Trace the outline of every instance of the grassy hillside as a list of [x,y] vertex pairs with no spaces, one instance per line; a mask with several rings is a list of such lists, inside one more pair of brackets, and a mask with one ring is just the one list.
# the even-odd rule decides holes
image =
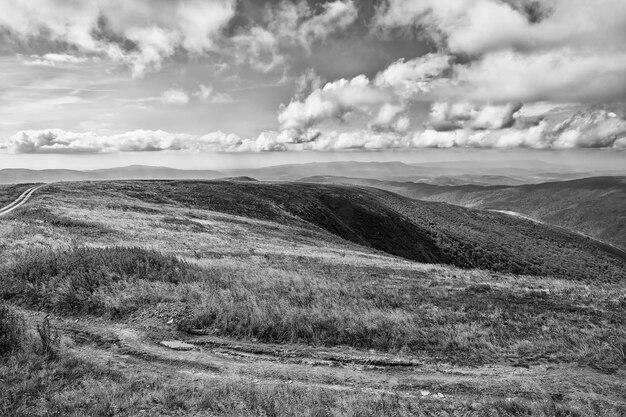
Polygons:
[[626,177],[595,177],[574,180],[515,186],[485,186],[475,185],[445,186],[422,183],[385,181],[351,178],[323,177],[310,177],[305,180],[320,183],[340,183],[370,186],[391,191],[412,198],[430,201],[445,202],[466,207],[515,211],[541,221],[579,231],[588,235],[614,244],[626,249]]
[[320,228],[346,240],[409,259],[423,262],[447,264],[470,268],[480,268],[520,274],[551,275],[570,279],[605,280],[617,280],[626,276],[626,254],[611,247],[561,229],[542,225],[503,214],[467,209],[446,204],[416,201],[390,193],[382,193],[373,189],[345,186],[296,183],[261,183],[216,181],[206,182],[173,182],[106,183],[106,190],[151,203],[175,203],[191,207],[260,219]]
[[[605,273],[586,280],[558,277],[516,275],[486,270],[431,265],[388,254],[382,249],[410,251],[417,256],[446,256],[439,233],[454,239],[453,220],[478,242],[481,229],[500,218],[514,223],[494,226],[532,244],[565,242],[574,247],[568,233],[529,227],[528,222],[488,212],[482,224],[479,212],[435,203],[424,203],[365,188],[246,182],[132,181],[52,184],[38,191],[26,205],[0,220],[0,299],[11,306],[0,308],[0,351],[0,407],[11,415],[175,415],[410,416],[414,415],[539,416],[618,416],[625,411],[626,283]],[[579,246],[571,257],[586,260],[617,256],[601,245]],[[185,341],[192,350],[176,351],[159,344],[165,340]],[[381,247],[391,233],[397,234],[392,247]],[[575,265],[588,273],[596,267]],[[449,221],[449,227],[434,228]]]

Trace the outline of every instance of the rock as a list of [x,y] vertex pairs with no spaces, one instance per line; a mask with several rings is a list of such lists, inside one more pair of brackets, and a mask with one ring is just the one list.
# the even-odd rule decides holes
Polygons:
[[194,345],[180,341],[161,341],[160,344],[171,349],[175,350],[186,351],[192,350],[196,347]]

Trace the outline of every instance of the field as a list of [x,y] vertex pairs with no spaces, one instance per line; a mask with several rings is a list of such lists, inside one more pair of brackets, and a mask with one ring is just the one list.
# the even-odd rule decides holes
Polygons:
[[[626,414],[626,261],[623,252],[573,233],[500,214],[476,211],[438,203],[425,203],[365,188],[240,181],[121,181],[51,184],[38,191],[23,207],[0,219],[0,285],[2,338],[0,342],[0,407],[8,415],[323,415],[618,416]],[[0,188],[0,198],[10,201],[20,190]],[[182,342],[174,350],[162,341]]]

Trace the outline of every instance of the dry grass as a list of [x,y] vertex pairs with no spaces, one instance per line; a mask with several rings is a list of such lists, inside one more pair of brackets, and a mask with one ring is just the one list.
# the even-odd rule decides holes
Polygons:
[[133,314],[148,314],[159,303],[184,304],[185,310],[177,325],[182,329],[201,328],[240,338],[255,338],[262,342],[351,347],[409,354],[457,363],[489,363],[505,360],[533,363],[544,362],[575,361],[612,371],[624,363],[626,293],[621,289],[607,285],[598,287],[586,286],[539,289],[524,287],[508,288],[498,282],[499,276],[483,273],[482,282],[451,281],[435,273],[367,268],[328,266],[303,259],[290,261],[292,271],[281,266],[284,260],[274,264],[271,258],[251,268],[242,257],[237,263],[198,267],[155,252],[129,248],[91,249],[78,248],[61,252],[43,251],[21,253],[4,270],[3,298],[25,305],[62,313],[95,315],[121,319]]
[[[427,361],[471,365],[503,363],[526,365],[549,363],[574,363],[590,365],[604,373],[623,372],[626,346],[626,288],[621,282],[586,283],[554,278],[522,276],[414,263],[339,240],[320,230],[180,206],[167,201],[157,204],[110,195],[88,196],[78,191],[69,194],[43,193],[0,223],[0,293],[13,303],[70,315],[94,315],[116,320],[155,319],[154,306],[169,305],[182,311],[176,320],[180,328],[198,327],[217,331],[222,335],[263,342],[381,350],[401,355],[417,355]],[[13,415],[135,415],[146,409],[152,414],[249,415],[477,415],[534,415],[539,416],[600,415],[593,405],[566,406],[549,398],[500,400],[448,402],[386,394],[282,384],[259,385],[242,378],[206,382],[163,380],[149,373],[133,375],[112,370],[68,354],[51,361],[36,353],[16,350],[1,360],[0,407]]]

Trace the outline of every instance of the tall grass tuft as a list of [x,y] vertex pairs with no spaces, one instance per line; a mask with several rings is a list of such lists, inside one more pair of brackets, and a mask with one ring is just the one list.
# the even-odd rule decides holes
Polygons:
[[200,270],[174,257],[156,252],[137,248],[96,248],[78,247],[62,252],[41,250],[23,254],[3,271],[5,277],[0,294],[4,299],[15,300],[27,305],[62,313],[87,313],[99,315],[110,313],[114,316],[123,316],[139,306],[127,305],[119,311],[109,311],[106,298],[107,289],[118,287],[141,281],[158,282],[175,284],[194,281],[200,278]]
[[6,305],[0,305],[0,356],[4,356],[21,350],[25,344],[25,325],[24,321],[13,309]]

